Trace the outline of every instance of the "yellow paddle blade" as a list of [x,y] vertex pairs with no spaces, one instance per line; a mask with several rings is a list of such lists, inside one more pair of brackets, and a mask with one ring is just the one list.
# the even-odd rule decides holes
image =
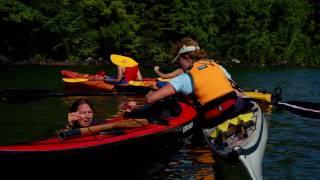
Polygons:
[[272,99],[272,94],[270,93],[254,92],[248,91],[244,91],[246,92],[242,92],[245,96],[256,99],[264,101],[271,103]]
[[146,84],[142,81],[130,81],[129,80],[128,85],[135,86],[143,86]]
[[110,57],[112,63],[119,66],[124,67],[133,67],[139,64],[134,60],[132,58],[120,55],[112,54]]
[[62,80],[65,82],[71,83],[75,83],[88,81],[88,79],[82,78],[63,78]]

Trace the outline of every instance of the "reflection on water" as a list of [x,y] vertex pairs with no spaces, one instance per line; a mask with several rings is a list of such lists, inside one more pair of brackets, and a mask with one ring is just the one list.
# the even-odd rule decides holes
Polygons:
[[168,174],[168,179],[193,179],[210,180],[215,179],[214,170],[213,168],[214,160],[212,157],[211,151],[207,145],[192,145],[190,138],[189,139],[185,139],[183,147],[177,151],[177,152],[170,160],[167,166],[166,171]]
[[[310,119],[293,114],[287,111],[274,108],[271,113],[267,108],[262,108],[266,114],[269,126],[269,135],[263,163],[263,173],[264,179],[319,179],[318,174],[320,171],[320,145],[319,131],[320,125],[319,120]],[[3,113],[0,113],[0,144],[12,144],[30,141],[52,136],[55,130],[65,126],[66,120],[66,115],[69,110],[71,104],[77,97],[68,97],[66,98],[45,98],[35,102],[15,104],[0,103],[0,108]],[[216,176],[209,159],[211,153],[206,145],[193,145],[188,138],[182,146],[178,147],[172,151],[173,154],[165,158],[156,156],[153,157],[162,159],[160,162],[152,159],[152,163],[142,165],[136,164],[130,166],[135,168],[142,167],[140,171],[132,171],[128,168],[118,173],[127,177],[123,179],[201,179],[212,179]],[[320,102],[320,73],[319,69],[270,69],[266,69],[251,68],[231,71],[232,75],[243,88],[271,90],[276,87],[281,87],[283,91],[283,97],[284,101],[296,100],[301,101]],[[0,72],[2,79],[0,83],[1,88],[44,88],[59,92],[63,90],[63,86],[59,72],[63,67],[15,67],[11,68],[2,68]],[[110,118],[118,113],[123,103],[133,100],[137,100],[139,105],[143,105],[143,100],[133,99],[136,97],[114,96],[99,96],[95,97],[88,97],[95,105],[95,119],[101,119]],[[73,66],[74,70],[81,72],[97,72],[93,67],[85,67],[77,69]]]
[[[210,180],[215,179],[213,166],[214,162],[211,152],[208,146],[203,143],[198,137],[196,138],[191,136],[185,139],[184,139],[181,145],[180,144],[174,147],[167,152],[162,155],[158,155],[160,159],[154,159],[154,162],[149,164],[148,166],[142,165],[137,164],[137,171],[142,168],[144,169],[143,173],[136,177],[132,177],[132,175],[122,176],[122,178],[127,179],[144,179],[148,180],[153,179],[189,179]],[[118,103],[119,101],[118,107],[120,107],[125,103],[132,101],[137,102],[137,106],[139,107],[143,106],[144,102],[144,97],[136,97],[132,96],[130,97],[117,97]]]

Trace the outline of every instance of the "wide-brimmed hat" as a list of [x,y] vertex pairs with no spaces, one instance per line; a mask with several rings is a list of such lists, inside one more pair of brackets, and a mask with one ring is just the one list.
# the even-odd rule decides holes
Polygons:
[[176,62],[176,61],[181,54],[193,51],[200,49],[200,47],[198,46],[185,46],[185,45],[181,48],[180,49],[177,55],[172,61],[172,63]]
[[138,65],[138,63],[136,61],[129,57],[115,54],[111,54],[110,58],[112,63],[118,66],[125,67],[133,67]]

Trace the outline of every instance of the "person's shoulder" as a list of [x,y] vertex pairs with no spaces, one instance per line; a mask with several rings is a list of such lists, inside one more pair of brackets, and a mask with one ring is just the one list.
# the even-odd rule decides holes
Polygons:
[[181,73],[185,73],[184,72],[182,68],[179,68],[175,70],[175,72],[183,74]]
[[186,81],[190,79],[190,77],[187,73],[184,73],[180,74],[177,76],[171,79],[169,82],[177,82]]
[[175,78],[180,79],[187,78],[190,76],[186,73],[182,73],[178,75],[174,78],[172,79],[177,79]]

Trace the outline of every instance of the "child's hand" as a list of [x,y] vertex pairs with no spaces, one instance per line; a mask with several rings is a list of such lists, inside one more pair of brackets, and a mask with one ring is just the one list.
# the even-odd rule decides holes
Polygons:
[[154,66],[154,71],[157,71],[161,68],[159,66]]
[[107,76],[104,76],[103,80],[107,82],[111,79]]
[[135,101],[132,101],[125,103],[122,108],[123,112],[130,112],[136,107],[137,103]]

